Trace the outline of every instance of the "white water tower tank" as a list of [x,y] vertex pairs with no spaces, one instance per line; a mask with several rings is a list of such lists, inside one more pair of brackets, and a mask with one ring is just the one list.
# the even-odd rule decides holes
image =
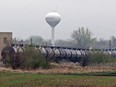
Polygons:
[[46,22],[50,25],[52,29],[52,32],[51,39],[52,37],[51,42],[52,46],[55,46],[54,41],[54,32],[55,30],[54,29],[57,24],[61,21],[61,16],[56,12],[51,12],[47,14],[45,18]]

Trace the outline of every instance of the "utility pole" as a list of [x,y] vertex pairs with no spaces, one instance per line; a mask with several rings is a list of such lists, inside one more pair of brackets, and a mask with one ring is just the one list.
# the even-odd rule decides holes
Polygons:
[[111,48],[111,40],[109,40],[109,51]]
[[32,45],[32,38],[30,39],[31,41],[31,47]]

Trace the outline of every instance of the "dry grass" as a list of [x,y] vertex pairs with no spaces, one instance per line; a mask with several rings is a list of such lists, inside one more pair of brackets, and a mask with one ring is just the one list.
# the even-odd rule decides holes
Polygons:
[[26,73],[24,72],[34,73],[38,73],[53,74],[71,74],[82,73],[97,72],[109,72],[116,71],[116,67],[114,63],[114,66],[113,64],[108,66],[109,65],[105,65],[91,66],[82,67],[77,63],[68,63],[67,61],[67,63],[62,62],[58,64],[54,63],[51,63],[51,68],[49,69],[41,69],[41,68],[34,70],[14,70],[11,68],[0,67],[0,71],[4,71],[17,72]]

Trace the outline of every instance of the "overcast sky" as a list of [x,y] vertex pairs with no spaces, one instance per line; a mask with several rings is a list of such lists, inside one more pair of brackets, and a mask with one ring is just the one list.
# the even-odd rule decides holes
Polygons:
[[46,23],[45,18],[45,17],[47,13],[55,10],[61,15],[62,19],[60,23],[56,26],[55,33],[55,39],[65,39],[70,38],[72,31],[78,29],[78,27],[85,27],[89,28],[89,29],[92,33],[93,31],[94,37],[109,39],[111,35],[112,36],[116,36],[116,0],[0,0],[0,31],[3,32],[13,32],[13,37],[19,37],[24,39],[32,35],[37,35],[41,36],[46,39],[51,39],[51,30],[50,26]]

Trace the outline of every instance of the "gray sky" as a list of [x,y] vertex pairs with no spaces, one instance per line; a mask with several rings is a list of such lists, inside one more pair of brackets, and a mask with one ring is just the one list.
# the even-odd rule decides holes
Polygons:
[[60,23],[56,26],[55,33],[55,39],[65,39],[70,38],[72,31],[78,29],[78,27],[82,27],[83,26],[89,28],[93,33],[95,37],[109,39],[110,36],[116,36],[116,0],[0,0],[0,31],[3,32],[9,32],[7,31],[13,32],[13,37],[24,38],[24,39],[30,36],[31,35],[37,35],[41,36],[46,39],[51,39],[51,30],[50,26],[46,23],[45,18],[46,14],[54,10],[58,10],[56,11],[61,15],[62,19]]

